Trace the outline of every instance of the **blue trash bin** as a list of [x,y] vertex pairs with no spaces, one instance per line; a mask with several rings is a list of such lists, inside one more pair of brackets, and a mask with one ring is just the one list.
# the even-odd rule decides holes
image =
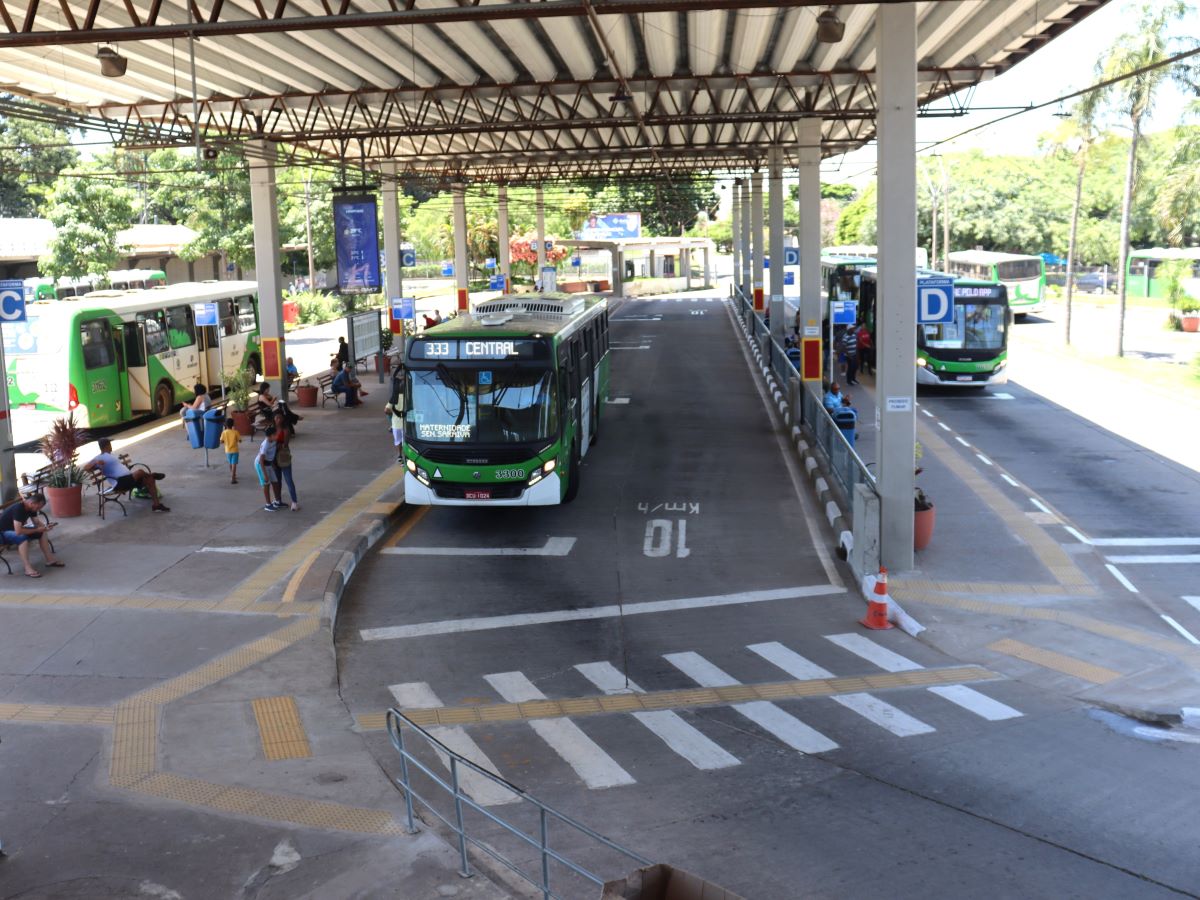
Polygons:
[[190,408],[184,409],[184,417],[185,425],[190,445],[194,449],[199,449],[203,447],[203,425],[201,421],[201,412]]
[[203,413],[203,430],[204,446],[208,449],[216,449],[221,445],[220,436],[224,428],[225,415],[221,409],[209,409]]

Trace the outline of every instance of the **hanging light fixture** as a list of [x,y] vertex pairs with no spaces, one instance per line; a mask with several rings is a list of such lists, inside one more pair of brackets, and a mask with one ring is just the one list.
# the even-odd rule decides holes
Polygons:
[[120,77],[125,75],[127,68],[128,60],[119,54],[116,49],[108,46],[102,46],[97,49],[97,57],[100,62],[100,70],[102,75],[106,77]]
[[843,38],[845,26],[832,7],[828,7],[816,16],[817,26],[817,32],[816,37],[818,42],[827,43],[839,43]]

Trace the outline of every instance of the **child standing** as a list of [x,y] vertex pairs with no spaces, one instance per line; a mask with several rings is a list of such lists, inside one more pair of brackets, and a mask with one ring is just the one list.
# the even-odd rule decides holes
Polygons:
[[[268,423],[264,430],[264,437],[255,460],[255,468],[264,496],[265,503],[263,509],[267,511],[276,511],[283,506],[278,474],[274,464],[277,446],[274,439],[275,427],[273,423]],[[276,500],[272,501],[272,486]]]
[[225,451],[231,474],[231,484],[237,484],[237,467],[239,460],[240,433],[234,428],[234,419],[226,418],[225,427],[219,436]]

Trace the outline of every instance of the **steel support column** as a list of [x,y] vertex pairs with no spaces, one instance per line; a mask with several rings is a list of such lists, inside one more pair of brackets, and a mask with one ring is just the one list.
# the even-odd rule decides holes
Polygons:
[[783,196],[783,152],[780,146],[772,146],[768,152],[769,253],[769,285],[771,328],[772,333],[781,340],[786,331],[784,311],[784,219]]
[[498,187],[497,198],[498,226],[498,258],[497,263],[499,271],[504,277],[504,293],[511,292],[511,256],[509,228],[507,187],[502,185]]
[[623,285],[624,275],[624,253],[618,244],[610,244],[610,251],[612,262],[612,282],[611,286],[614,297],[624,297],[624,289]]
[[916,244],[916,169],[915,165],[916,71],[916,3],[880,5],[876,20],[876,33],[889,37],[880,43],[878,55],[878,201],[879,295],[876,302],[876,342],[878,358],[877,404],[881,413],[878,467],[881,504],[880,554],[883,565],[901,571],[913,568],[915,400],[916,287],[913,257]]
[[276,144],[261,140],[247,143],[256,279],[258,283],[260,340],[262,348],[263,377],[282,379],[285,356],[282,309],[283,279],[281,270],[277,196],[275,176]]
[[731,187],[731,217],[732,221],[731,234],[732,258],[732,283],[736,290],[740,285],[742,269],[741,189],[742,183],[741,179],[735,179]]
[[456,287],[457,311],[462,312],[469,311],[468,272],[467,237],[465,198],[465,184],[460,182],[452,184],[454,265]]
[[750,224],[752,252],[751,267],[751,280],[754,308],[759,313],[764,312],[764,286],[763,275],[765,258],[764,235],[764,214],[763,175],[761,171],[755,171],[751,177],[750,216]]
[[704,289],[708,290],[712,288],[711,265],[711,252],[709,246],[705,245],[703,249],[703,285]]
[[547,258],[545,246],[545,215],[543,187],[539,184],[536,189],[536,212],[537,270],[535,280],[536,285],[544,289],[542,284],[543,270],[547,263]]
[[[824,315],[820,263],[821,243],[820,220],[820,177],[822,122],[818,119],[806,119],[799,124],[799,211],[800,229],[799,240],[800,262],[800,333],[802,338],[824,340],[826,336],[820,332]],[[813,391],[820,390],[820,380],[814,378],[808,382]]]
[[691,254],[690,248],[681,248],[680,254],[681,264],[683,268],[685,283],[685,291],[692,291]]
[[742,185],[740,194],[741,216],[741,284],[743,292],[748,298],[753,299],[752,293],[753,283],[752,279],[753,259],[751,240],[751,223],[750,200],[751,196],[748,179],[744,179]]

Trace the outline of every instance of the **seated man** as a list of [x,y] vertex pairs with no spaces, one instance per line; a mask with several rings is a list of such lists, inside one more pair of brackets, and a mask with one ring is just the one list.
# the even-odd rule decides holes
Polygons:
[[823,398],[823,404],[827,411],[831,414],[842,405],[842,395],[840,387],[836,381],[829,383],[829,387]]
[[82,467],[86,471],[100,471],[111,484],[109,489],[124,490],[140,487],[148,492],[152,500],[152,510],[156,512],[166,512],[171,511],[161,501],[157,487],[157,480],[165,476],[142,469],[132,471],[113,455],[111,440],[102,437],[98,442],[101,453]]
[[298,369],[294,363],[293,358],[289,356],[286,359],[284,382],[284,393],[286,397],[288,392],[294,389],[295,384],[299,377]]
[[44,495],[34,492],[7,507],[0,514],[0,539],[3,543],[16,546],[27,577],[38,578],[43,576],[32,565],[29,555],[29,542],[36,538],[48,567],[63,568],[64,564],[50,550],[47,532],[58,523],[37,524],[36,516],[46,504]]
[[359,384],[352,371],[351,366],[347,363],[333,380],[330,388],[334,394],[345,394],[344,404],[347,408],[362,405],[358,398],[359,390]]

